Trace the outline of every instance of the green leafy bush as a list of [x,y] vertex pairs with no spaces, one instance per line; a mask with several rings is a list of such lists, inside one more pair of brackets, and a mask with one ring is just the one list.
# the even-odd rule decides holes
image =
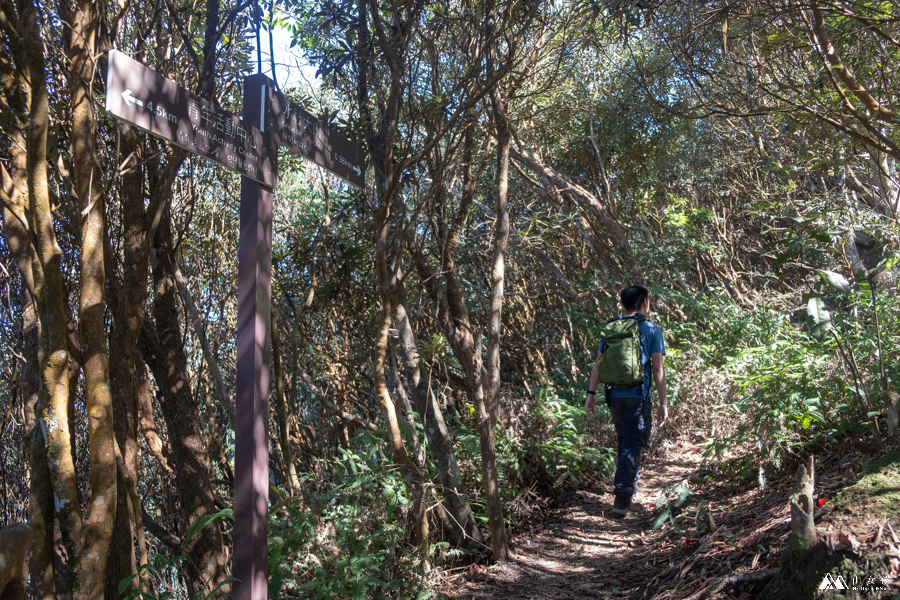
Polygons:
[[424,568],[416,549],[410,544],[403,527],[404,510],[409,504],[406,483],[382,450],[384,444],[375,435],[367,433],[353,440],[352,447],[357,450],[340,449],[341,456],[325,463],[327,474],[323,481],[315,481],[309,476],[304,479],[304,497],[289,499],[272,507],[270,514],[269,557],[269,596],[275,598],[423,598],[428,596],[423,589]]
[[535,423],[535,429],[544,435],[538,435],[535,442],[542,455],[548,473],[557,487],[567,484],[573,486],[579,485],[581,474],[608,473],[613,466],[615,451],[611,448],[591,446],[589,437],[585,432],[585,414],[581,406],[574,406],[559,396],[553,386],[547,385],[539,389],[530,411]]
[[723,367],[733,380],[738,396],[728,408],[741,422],[736,431],[723,439],[711,440],[711,447],[719,451],[746,442],[753,442],[754,450],[750,458],[759,464],[761,482],[766,464],[778,466],[798,447],[820,436],[835,436],[850,431],[858,434],[868,427],[878,436],[884,427],[877,422],[885,408],[883,391],[897,381],[900,358],[900,341],[895,333],[900,325],[898,299],[895,292],[876,297],[867,281],[852,287],[848,281],[836,273],[822,270],[820,284],[808,297],[805,326],[790,324],[787,315],[781,315],[778,326],[767,328],[765,339],[751,339],[751,345],[739,346]]
[[[506,410],[507,426],[499,422],[496,432],[497,463],[501,485],[508,499],[526,493],[534,486],[545,492],[551,492],[552,488],[573,487],[580,484],[584,476],[606,473],[613,467],[614,449],[595,445],[586,430],[585,415],[581,406],[560,396],[553,384],[548,382],[536,389],[532,399],[516,398]],[[476,464],[479,459],[479,439],[477,433],[472,431],[463,423],[455,432],[460,460]],[[478,514],[479,503],[476,497],[471,503],[478,519],[487,522],[486,514]],[[478,482],[472,481],[473,486],[479,487]]]

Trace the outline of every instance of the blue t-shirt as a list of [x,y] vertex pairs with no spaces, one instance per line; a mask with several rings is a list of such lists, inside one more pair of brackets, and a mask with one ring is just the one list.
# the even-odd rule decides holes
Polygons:
[[[662,330],[653,322],[646,320],[639,324],[641,335],[641,358],[644,374],[643,385],[625,389],[609,388],[610,397],[640,397],[652,399],[651,354],[656,353],[665,354],[665,344]],[[603,352],[604,341],[600,340],[597,352]]]

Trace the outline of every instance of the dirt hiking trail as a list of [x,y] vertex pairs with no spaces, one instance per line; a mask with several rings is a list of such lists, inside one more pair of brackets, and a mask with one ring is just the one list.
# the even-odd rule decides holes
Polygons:
[[[623,519],[609,518],[613,498],[609,482],[573,492],[563,498],[544,518],[510,537],[511,561],[490,566],[476,565],[450,578],[440,590],[446,598],[479,600],[615,598],[667,600],[699,600],[711,598],[753,600],[776,572],[790,532],[789,498],[794,486],[790,468],[774,475],[760,488],[757,477],[731,477],[703,466],[702,448],[683,441],[655,444],[642,458],[640,491],[636,499],[646,510]],[[836,444],[817,457],[817,496],[823,499],[837,497],[875,461],[874,453]],[[875,519],[863,501],[850,512],[825,508],[816,511],[818,529],[826,536],[846,531],[860,544],[861,552],[885,546],[887,517]],[[663,493],[673,502],[673,488],[681,483],[693,492],[656,532],[652,526],[662,511],[654,505]],[[898,598],[900,593],[900,558],[890,560],[889,590],[853,597]],[[888,550],[900,556],[900,537],[896,537]]]
[[652,561],[639,560],[654,539],[666,534],[651,532],[655,516],[650,506],[662,493],[696,475],[701,460],[698,449],[686,446],[651,452],[642,462],[640,489],[635,500],[644,505],[646,512],[623,519],[609,518],[613,497],[606,486],[575,492],[556,509],[542,525],[511,537],[512,559],[506,563],[472,569],[466,575],[467,581],[453,590],[444,591],[449,598],[499,599],[627,598],[658,574]]

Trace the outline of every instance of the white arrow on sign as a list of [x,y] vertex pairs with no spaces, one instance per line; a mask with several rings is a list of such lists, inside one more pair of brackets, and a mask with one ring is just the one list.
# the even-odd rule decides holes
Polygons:
[[358,166],[354,165],[347,159],[341,155],[334,151],[333,156],[335,161],[342,164],[348,168],[355,172],[358,177],[361,175],[362,171]]
[[125,102],[129,105],[133,105],[135,104],[139,106],[143,107],[144,105],[143,101],[137,98],[132,95],[132,90],[127,89],[121,94]]

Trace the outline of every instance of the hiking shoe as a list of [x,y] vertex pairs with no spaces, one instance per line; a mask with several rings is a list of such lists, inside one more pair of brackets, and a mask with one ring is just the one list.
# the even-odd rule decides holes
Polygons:
[[614,506],[610,511],[612,517],[617,518],[623,518],[635,513],[644,512],[645,509],[643,505],[635,502],[631,502],[626,506],[620,507]]

